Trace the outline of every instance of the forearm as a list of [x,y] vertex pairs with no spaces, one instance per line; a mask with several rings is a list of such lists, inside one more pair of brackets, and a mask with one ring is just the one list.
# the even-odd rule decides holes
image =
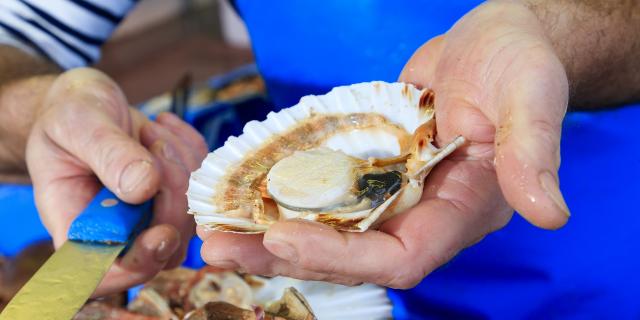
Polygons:
[[43,99],[49,87],[59,70],[55,65],[45,60],[30,56],[17,49],[6,46],[0,46],[0,178],[0,182],[22,182],[29,181],[25,161],[25,147],[30,130]]
[[582,108],[609,106],[640,100],[640,59],[638,55],[640,49],[640,2],[632,0],[522,0],[540,20],[566,70],[570,82],[571,94],[571,106]]

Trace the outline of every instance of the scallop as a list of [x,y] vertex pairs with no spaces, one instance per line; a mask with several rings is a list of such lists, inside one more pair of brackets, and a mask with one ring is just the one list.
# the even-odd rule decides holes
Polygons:
[[189,213],[193,214],[197,223],[216,230],[240,233],[263,233],[275,222],[288,219],[306,219],[326,224],[340,231],[362,232],[379,224],[415,205],[421,197],[425,178],[434,166],[464,143],[464,137],[457,137],[440,148],[434,146],[436,131],[434,108],[434,92],[429,89],[418,89],[412,85],[401,83],[370,82],[335,88],[324,96],[304,96],[297,105],[268,115],[266,120],[248,122],[239,137],[230,137],[224,145],[207,156],[201,167],[191,174],[188,192]]

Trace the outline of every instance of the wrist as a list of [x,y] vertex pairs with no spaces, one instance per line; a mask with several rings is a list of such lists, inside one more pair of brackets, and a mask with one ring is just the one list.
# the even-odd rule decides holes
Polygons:
[[578,37],[578,34],[573,34],[575,28],[572,24],[572,17],[577,9],[574,1],[554,0],[516,0],[520,5],[528,10],[535,16],[544,32],[544,33],[564,67],[570,86],[571,94],[575,93],[576,89],[580,86],[582,61],[576,57],[576,52],[574,47],[576,44],[573,37]]
[[48,90],[56,79],[56,75],[39,75],[7,83],[0,88],[0,182],[28,182],[28,175],[25,158],[26,143],[32,128],[37,118]]
[[598,107],[609,105],[616,105],[640,99],[640,93],[637,89],[640,84],[640,62],[636,57],[640,39],[637,35],[637,31],[640,26],[640,19],[637,18],[640,8],[633,2],[618,0],[584,1],[574,0],[517,0],[520,4],[528,8],[538,19],[566,71],[570,86],[570,103],[574,106],[583,108]]
[[56,76],[60,71],[58,67],[45,59],[29,55],[19,49],[10,46],[0,45],[0,67],[2,71],[0,75],[0,182],[27,182],[28,178],[25,160],[25,148],[27,139],[41,107],[43,99]]

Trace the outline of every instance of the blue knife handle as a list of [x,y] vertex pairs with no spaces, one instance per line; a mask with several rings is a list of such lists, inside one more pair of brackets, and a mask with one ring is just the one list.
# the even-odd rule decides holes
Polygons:
[[149,201],[140,205],[134,205],[128,204],[118,199],[112,192],[105,188],[102,188],[85,209],[72,223],[68,233],[68,239],[76,241],[109,244],[126,244],[130,239],[134,237],[141,231],[148,226],[151,216],[151,202]]

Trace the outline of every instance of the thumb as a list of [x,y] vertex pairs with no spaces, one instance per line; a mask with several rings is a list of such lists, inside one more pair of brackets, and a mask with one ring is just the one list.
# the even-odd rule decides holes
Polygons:
[[536,69],[528,68],[513,79],[503,92],[503,96],[498,103],[498,115],[495,140],[496,152],[496,170],[501,188],[508,202],[529,222],[539,227],[547,229],[557,229],[565,224],[570,214],[559,188],[558,170],[560,163],[560,141],[562,120],[566,112],[568,100],[568,82],[563,68],[558,60],[546,58]]
[[141,145],[133,136],[137,137],[140,127],[145,121],[140,121],[139,116],[129,108],[126,99],[116,84],[106,77],[89,69],[64,74],[49,91],[47,109],[39,121],[43,128],[46,136],[50,141],[49,146],[58,146],[65,151],[67,159],[71,160],[75,159],[75,166],[86,174],[94,173],[106,187],[115,192],[120,199],[130,203],[141,203],[156,193],[160,180],[159,166],[150,152]]
[[410,83],[422,88],[429,88],[433,87],[433,83],[436,68],[444,47],[445,43],[444,35],[440,35],[433,38],[428,41],[415,51],[402,70],[398,80],[402,82]]
[[56,140],[57,143],[82,162],[86,164],[107,188],[115,192],[120,199],[130,203],[141,203],[152,197],[158,191],[160,180],[158,165],[149,151],[116,125],[100,118],[100,117],[86,119],[83,123],[84,128],[78,126],[78,135],[69,137],[65,140]]
[[[150,198],[157,192],[160,182],[159,166],[150,152],[127,132],[131,131],[134,135],[139,125],[128,125],[134,128],[122,128],[104,109],[91,107],[90,104],[69,101],[64,105],[65,111],[60,120],[54,114],[49,121],[43,121],[44,131],[48,141],[43,147],[59,147],[64,150],[65,157],[70,163],[74,163],[75,169],[85,175],[94,173],[107,188],[115,193],[121,199],[129,203],[141,203]],[[121,111],[121,117],[129,117],[128,121],[120,121],[126,123],[137,123],[126,106]]]
[[[28,165],[34,187],[35,200],[43,222],[53,237],[55,245],[60,246],[66,238],[67,231],[72,221],[86,206],[91,199],[100,189],[100,185],[93,176],[95,174],[107,188],[115,192],[120,199],[130,203],[141,203],[156,193],[160,180],[158,172],[150,154],[136,142],[118,129],[103,123],[101,127],[91,130],[87,130],[85,134],[91,138],[80,135],[63,140],[55,139],[44,131],[39,131],[31,135],[27,151]],[[95,125],[90,122],[85,123]]]

